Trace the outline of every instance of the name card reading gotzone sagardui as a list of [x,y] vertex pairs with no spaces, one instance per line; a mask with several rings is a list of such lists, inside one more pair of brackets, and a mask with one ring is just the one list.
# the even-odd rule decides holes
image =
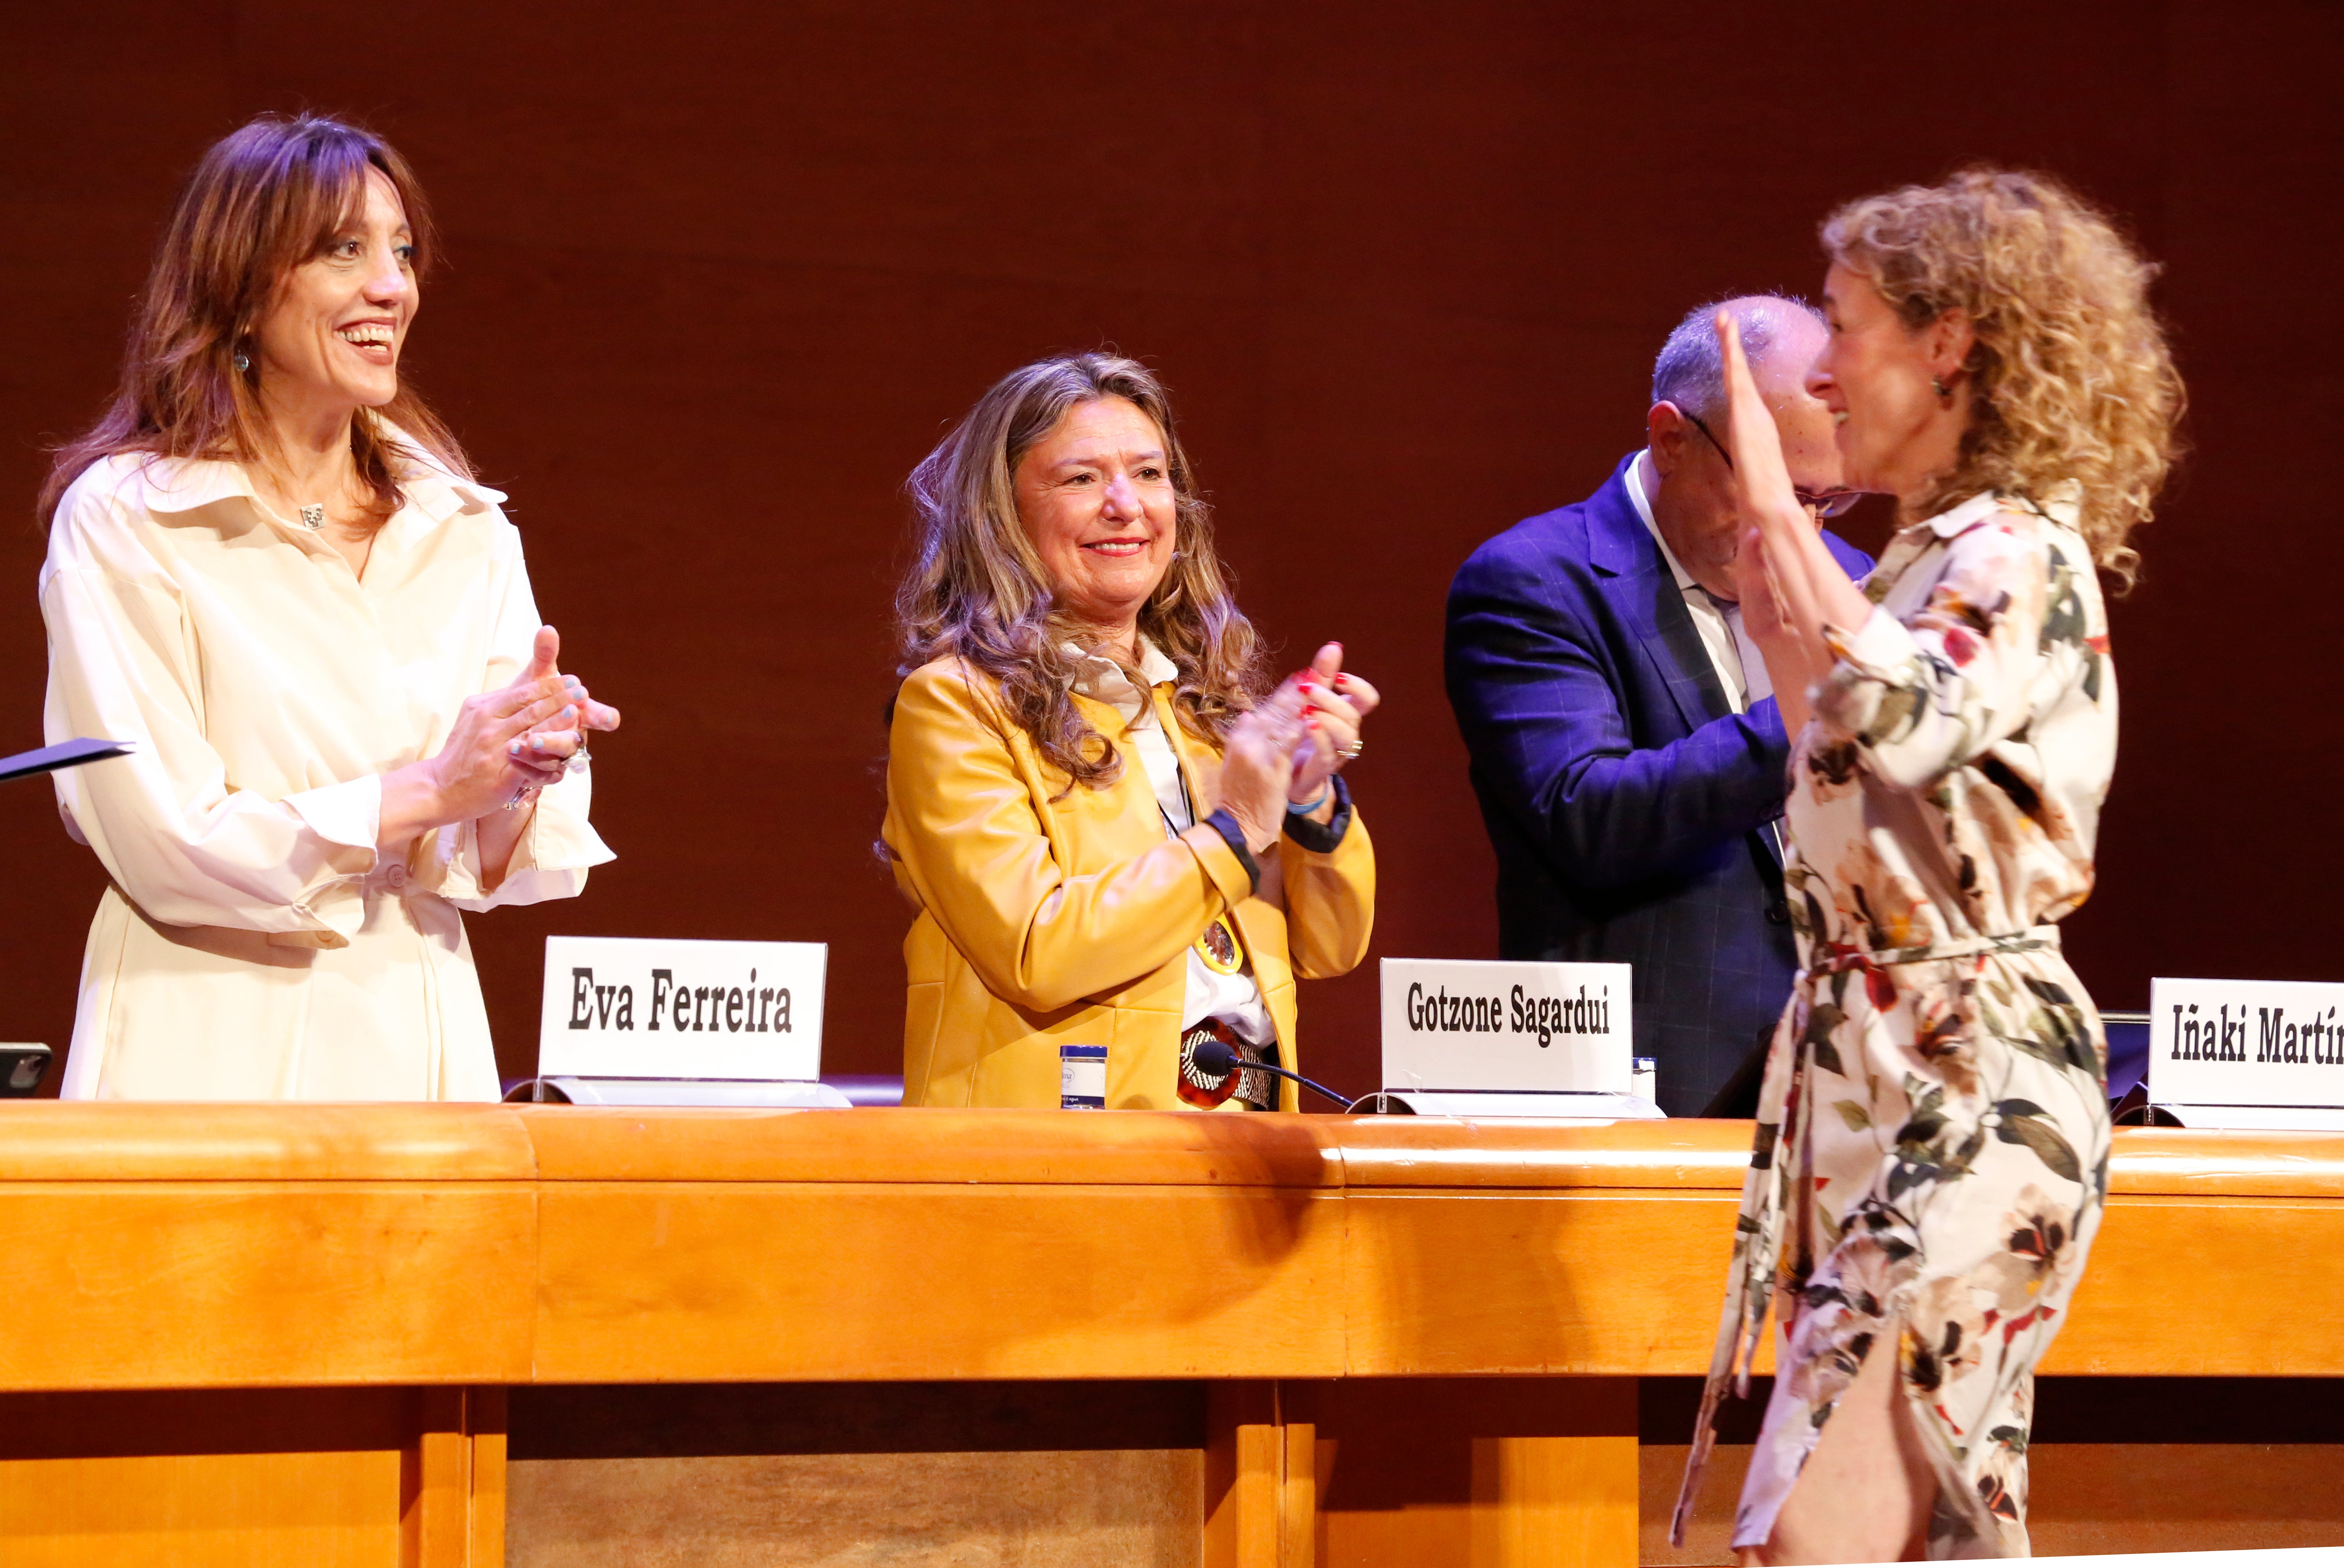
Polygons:
[[2150,1098],[2159,1104],[2301,1108],[2344,1108],[2344,984],[2157,978],[2152,981],[2148,1087]]
[[1381,964],[1383,1087],[1397,1089],[1630,1092],[1632,1069],[1631,966],[1623,964],[1384,959]]
[[540,1075],[604,1077],[811,1081],[819,1078],[827,948],[825,944],[554,936],[548,938],[541,1028]]

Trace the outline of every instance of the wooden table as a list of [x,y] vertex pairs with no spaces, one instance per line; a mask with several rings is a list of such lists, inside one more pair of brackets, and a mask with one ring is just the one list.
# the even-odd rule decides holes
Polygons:
[[[0,1563],[521,1563],[946,1562],[1519,1565],[1717,1560],[1733,1478],[1714,1481],[1692,1555],[1656,1543],[1677,1408],[1709,1354],[1749,1124],[1682,1121],[1609,1126],[1140,1113],[629,1110],[564,1107],[98,1106],[0,1106],[0,1246],[8,1280],[0,1371]],[[2250,1135],[2137,1128],[2118,1133],[2110,1213],[2044,1387],[2119,1390],[2112,1428],[2057,1466],[2037,1447],[2038,1545],[2344,1543],[2333,1423],[2312,1380],[2344,1375],[2344,1134]],[[2053,1542],[2055,1471],[2099,1498],[2105,1529]]]

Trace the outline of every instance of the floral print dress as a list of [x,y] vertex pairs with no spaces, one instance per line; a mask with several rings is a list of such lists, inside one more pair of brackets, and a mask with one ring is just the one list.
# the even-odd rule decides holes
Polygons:
[[1815,715],[1793,750],[1786,886],[1804,965],[1772,1044],[1716,1349],[1674,1526],[1680,1541],[1728,1383],[1743,1394],[1772,1297],[1781,1320],[1777,1377],[1735,1520],[1735,1545],[1763,1545],[1841,1394],[1884,1336],[1940,1483],[1927,1543],[1930,1558],[2026,1555],[2026,1453],[2035,1365],[2062,1323],[2104,1204],[2109,1131],[2098,1012],[2062,959],[2056,923],[2091,892],[2095,834],[2116,755],[2117,695],[2097,578],[2067,496],[2045,501],[1987,493],[1897,534],[1864,588],[1876,607],[1863,628],[1831,638],[1838,663],[1815,692]]

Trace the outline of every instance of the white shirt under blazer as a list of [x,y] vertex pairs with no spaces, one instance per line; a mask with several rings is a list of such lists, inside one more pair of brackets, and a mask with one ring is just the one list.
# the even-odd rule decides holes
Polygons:
[[539,622],[517,531],[499,509],[504,496],[418,460],[401,481],[405,502],[380,530],[362,580],[322,537],[262,505],[237,463],[122,455],[92,464],[60,500],[39,584],[51,654],[45,724],[51,743],[79,735],[135,742],[134,754],[54,775],[66,831],[96,852],[109,877],[89,935],[63,1091],[66,1097],[192,1099],[495,1100],[500,1090],[481,996],[460,913],[575,895],[591,866],[613,858],[587,822],[591,774],[582,770],[542,792],[501,884],[488,889],[470,823],[424,834],[403,861],[376,854],[383,773],[438,754],[465,698],[510,683],[526,664]]

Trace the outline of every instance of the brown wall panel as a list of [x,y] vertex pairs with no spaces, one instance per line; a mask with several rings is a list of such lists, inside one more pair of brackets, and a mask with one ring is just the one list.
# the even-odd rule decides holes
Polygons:
[[[50,438],[89,416],[110,379],[126,308],[177,178],[207,142],[257,109],[310,104],[369,117],[416,160],[440,207],[454,266],[431,283],[410,362],[523,526],[541,600],[577,669],[629,719],[599,754],[597,817],[621,857],[578,903],[501,913],[472,923],[506,1072],[531,1061],[542,936],[551,932],[820,938],[834,946],[828,1065],[874,1072],[897,1063],[902,905],[872,856],[904,471],[993,376],[1037,352],[1111,342],[1154,359],[1174,384],[1250,612],[1291,660],[1334,635],[1389,696],[1355,782],[1383,858],[1379,955],[1490,954],[1491,869],[1439,679],[1441,594],[1471,545],[1522,515],[1583,496],[1638,439],[1649,357],[1670,322],[1703,296],[1818,280],[1814,225],[1834,200],[1984,157],[2051,167],[2119,210],[2168,267],[2164,290],[2192,387],[2194,460],[2146,545],[2148,580],[2114,612],[2127,732],[2096,903],[2070,923],[2076,962],[2105,1006],[2143,1005],[2150,974],[2332,976],[2320,889],[2344,872],[2338,835],[2295,825],[2325,794],[2342,677],[2324,651],[2344,533],[2323,465],[2340,431],[2334,269],[2344,13],[2316,3],[1872,6],[1395,5],[622,5],[420,2],[379,26],[308,0],[9,7],[0,220],[0,492],[24,519]],[[84,926],[101,879],[34,784],[0,794],[16,943],[0,1036],[65,1041]],[[0,532],[19,590],[0,599],[0,748],[37,742],[43,642],[30,586],[43,541],[27,525]],[[1304,989],[1305,1047],[1318,1077],[1363,1087],[1376,1062],[1373,967]]]

